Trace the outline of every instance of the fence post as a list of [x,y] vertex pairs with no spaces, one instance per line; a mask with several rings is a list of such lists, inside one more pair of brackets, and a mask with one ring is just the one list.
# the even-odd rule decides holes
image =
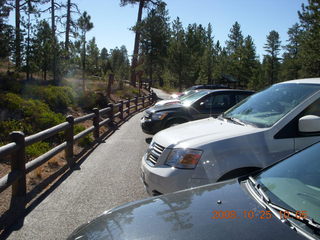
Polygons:
[[123,112],[124,106],[123,99],[122,101],[121,99],[119,108],[120,116],[121,121],[123,121],[124,117]]
[[74,159],[74,153],[73,149],[74,145],[74,118],[72,115],[68,115],[66,118],[66,120],[69,124],[69,128],[65,130],[66,147],[65,152],[65,157],[67,162],[69,166],[69,168],[72,168],[74,165],[75,164]]
[[136,95],[135,100],[135,110],[137,113],[138,109],[138,97]]
[[108,127],[111,129],[115,128],[114,127],[113,118],[114,120],[114,107],[112,103],[109,103],[108,106],[110,109],[109,114],[108,112],[108,116],[110,120],[110,122],[108,123]]
[[98,108],[94,108],[93,111],[95,115],[93,119],[94,132],[94,136],[95,140],[98,140],[100,134],[99,131],[100,126],[99,128],[100,113]]
[[22,177],[16,181],[12,184],[12,200],[17,203],[16,201],[20,198],[20,199],[25,197],[26,195],[26,170],[25,163],[26,165],[25,159],[26,161],[25,150],[25,136],[23,132],[19,131],[15,131],[10,133],[10,138],[19,146],[18,150],[13,153],[11,157],[11,171],[17,171],[21,173],[22,173]]
[[127,111],[128,117],[130,114],[130,98],[128,98],[127,105],[128,110]]
[[144,109],[145,105],[145,96],[143,94],[142,101],[142,106]]

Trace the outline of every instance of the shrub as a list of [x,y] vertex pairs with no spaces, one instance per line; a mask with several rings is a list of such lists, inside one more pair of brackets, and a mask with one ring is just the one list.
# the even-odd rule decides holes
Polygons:
[[139,89],[131,87],[126,86],[121,90],[117,90],[113,93],[117,96],[123,98],[132,98],[138,95],[139,95]]
[[[78,145],[83,148],[89,147],[92,142],[92,134],[90,134],[82,138],[78,141]],[[74,133],[75,135],[85,130],[86,129],[85,127],[80,125],[76,125],[74,128]]]
[[11,120],[7,121],[0,121],[0,145],[3,145],[9,142],[12,139],[9,139],[9,134],[13,131],[21,131],[25,133],[27,135],[32,134],[33,129],[31,125],[23,121]]
[[15,93],[20,93],[22,89],[22,85],[21,82],[17,81],[17,77],[18,79],[19,77],[18,73],[11,72],[10,75],[8,75],[0,74],[0,89],[3,91],[7,91]]
[[74,103],[74,100],[76,96],[76,93],[70,87],[50,86],[27,86],[24,93],[27,97],[40,100],[44,102],[49,106],[51,110],[58,112],[62,112],[66,111],[68,107]]
[[27,100],[23,99],[17,95],[12,93],[5,94],[0,94],[0,112],[4,114],[6,119],[2,119],[0,127],[3,130],[0,135],[1,137],[1,141],[10,141],[8,133],[12,131],[19,130],[23,131],[27,135],[44,130],[53,126],[61,123],[65,120],[62,114],[58,114],[51,111],[48,105],[37,100],[33,100],[31,99]]
[[109,101],[108,100],[102,93],[89,92],[79,96],[78,101],[78,105],[82,108],[88,111],[90,111],[94,108],[103,108],[107,107]]
[[31,145],[27,147],[26,148],[26,155],[27,159],[32,159],[37,157],[45,153],[50,150],[50,147],[48,143],[46,142],[38,142],[36,143]]

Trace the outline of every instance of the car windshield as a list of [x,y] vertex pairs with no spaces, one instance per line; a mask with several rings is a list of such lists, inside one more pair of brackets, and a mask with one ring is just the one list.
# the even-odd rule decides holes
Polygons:
[[277,205],[282,208],[295,212],[303,212],[310,219],[314,219],[319,224],[320,220],[320,161],[319,157],[320,151],[320,143],[318,143],[305,150],[293,155],[285,160],[264,171],[255,177],[256,181],[260,184],[262,188],[269,198],[272,203]]
[[195,92],[195,93],[190,95],[182,100],[181,98],[181,101],[182,105],[187,106],[189,106],[199,99],[208,94],[211,91],[197,91],[199,92]]
[[255,126],[263,128],[272,126],[285,115],[298,105],[303,101],[320,89],[320,85],[304,84],[294,84],[286,83],[284,84],[277,84],[270,87],[260,92],[249,97],[224,113],[222,117],[233,119],[237,119],[245,123],[251,124]]
[[188,98],[192,95],[200,91],[201,90],[189,90],[191,91],[187,91],[189,92],[178,97],[179,100],[182,101]]
[[194,90],[198,87],[197,86],[193,86],[191,87],[190,87],[184,90],[184,92],[188,92],[189,91]]

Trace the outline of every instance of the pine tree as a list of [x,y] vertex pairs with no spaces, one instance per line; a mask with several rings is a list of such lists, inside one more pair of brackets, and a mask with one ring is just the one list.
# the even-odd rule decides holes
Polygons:
[[9,57],[12,50],[12,42],[14,38],[13,33],[13,28],[9,25],[7,24],[7,20],[11,9],[12,8],[8,5],[6,0],[0,0],[0,58],[7,58]]
[[42,71],[42,76],[43,80],[47,80],[47,74],[50,69],[50,67],[52,63],[52,55],[53,57],[52,50],[53,52],[52,45],[52,40],[51,35],[52,31],[48,22],[44,20],[41,20],[37,28],[35,36],[32,41],[32,47],[30,55],[30,60],[31,64],[38,68],[38,69]]
[[66,57],[67,59],[69,58],[68,53],[69,55],[70,40],[70,36],[71,34],[76,35],[76,33],[77,23],[73,20],[72,15],[72,14],[77,13],[75,14],[80,14],[80,12],[78,6],[70,0],[67,0],[67,2],[65,6],[64,6],[66,9],[66,14],[61,17],[64,17],[66,19],[65,22],[65,43],[64,45]]
[[83,87],[83,92],[85,92],[85,80],[86,62],[86,36],[87,32],[91,30],[93,28],[93,24],[91,21],[91,17],[85,10],[82,15],[78,20],[78,25],[81,30],[81,36],[82,52],[81,56],[82,60],[82,78],[83,82],[82,89]]
[[198,25],[194,23],[195,24],[189,24],[186,30],[186,43],[188,51],[189,61],[190,61],[186,78],[186,87],[188,87],[194,85],[199,78],[202,66],[201,67],[202,63],[201,61],[204,55],[205,49],[206,49],[207,33],[205,29],[202,25]]
[[278,77],[280,65],[280,56],[279,58],[281,43],[279,33],[273,30],[274,31],[271,31],[267,37],[267,42],[264,47],[264,48],[267,53],[264,57],[264,62],[266,74],[266,79],[267,81],[270,85],[276,82],[278,82]]
[[258,69],[259,63],[256,54],[256,48],[252,38],[249,34],[244,40],[244,42],[241,53],[240,71],[241,75],[242,82],[242,86],[246,87],[249,82],[253,82],[256,78],[255,79],[255,75]]
[[147,17],[142,21],[139,27],[141,35],[141,47],[142,53],[144,60],[144,68],[148,75],[152,85],[154,79],[154,75],[156,75],[159,81],[163,72],[166,62],[167,52],[169,41],[170,33],[169,31],[168,14],[165,3],[161,3],[155,8],[150,10]]
[[306,6],[302,3],[302,12],[298,11],[300,22],[303,32],[301,39],[301,49],[299,53],[299,57],[301,62],[301,77],[320,77],[320,4],[319,0],[308,0],[308,5]]
[[87,70],[90,74],[95,75],[99,74],[100,73],[99,68],[99,56],[100,52],[98,46],[97,46],[95,37],[94,37],[90,40],[89,40],[87,48],[88,57],[87,64]]
[[226,65],[228,74],[235,78],[235,79],[239,81],[239,83],[245,84],[246,80],[242,78],[241,65],[242,60],[242,56],[243,42],[244,42],[240,24],[236,21],[235,23],[230,30],[230,34],[228,35],[229,39],[229,40],[226,41],[226,48],[229,58],[229,63],[227,66]]
[[212,27],[210,23],[209,22],[206,32],[206,36],[205,49],[203,55],[201,59],[200,73],[197,82],[203,84],[213,84],[213,70],[215,62],[216,54],[214,47],[214,43],[212,33]]
[[179,18],[180,17],[176,17],[178,18],[173,21],[172,26],[171,36],[168,49],[168,66],[169,70],[173,75],[176,80],[177,78],[177,82],[173,82],[173,87],[179,87],[179,91],[181,91],[184,84],[184,80],[187,70],[189,62],[184,30],[181,22]]
[[136,27],[134,28],[135,32],[134,50],[132,58],[131,71],[131,84],[136,87],[136,68],[138,64],[138,59],[140,40],[140,32],[138,27],[141,23],[142,19],[143,8],[147,8],[151,4],[155,5],[160,4],[158,3],[162,1],[157,0],[153,1],[154,0],[120,0],[120,4],[121,6],[125,6],[129,4],[135,4],[139,3],[138,15],[137,18]]
[[282,72],[281,70],[282,78],[283,80],[287,80],[298,79],[299,77],[299,73],[301,69],[301,67],[298,54],[300,50],[300,43],[302,35],[301,27],[296,22],[288,31],[288,41],[287,39],[288,44],[283,47],[285,51],[283,55]]

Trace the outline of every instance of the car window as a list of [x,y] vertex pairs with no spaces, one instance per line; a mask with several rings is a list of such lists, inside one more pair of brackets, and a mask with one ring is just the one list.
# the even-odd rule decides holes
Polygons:
[[236,94],[235,97],[235,101],[236,103],[240,102],[249,96],[249,94]]
[[302,115],[302,116],[311,115],[315,115],[320,117],[320,98],[317,100],[304,110],[303,114]]
[[214,96],[212,99],[212,106],[209,107],[215,108],[219,108],[226,109],[230,106],[231,102],[230,95],[226,94],[221,94]]
[[182,100],[181,99],[181,103],[185,106],[189,106],[201,98],[209,93],[208,91],[201,91],[197,92]]
[[210,94],[208,95],[203,97],[194,104],[194,107],[198,109],[199,110],[207,110],[211,109],[212,103],[213,103],[213,99],[214,99],[212,94]]
[[219,94],[215,95],[211,94],[209,95],[204,97],[199,100],[194,106],[195,107],[199,110],[222,109],[227,109],[230,107],[231,101],[231,96],[228,94]]
[[304,84],[283,84],[277,84],[270,87],[245,99],[245,100],[228,110],[223,117],[237,119],[248,124],[251,124],[261,128],[270,127],[273,125],[294,108],[304,101],[306,99],[316,92],[320,90],[320,85]]

